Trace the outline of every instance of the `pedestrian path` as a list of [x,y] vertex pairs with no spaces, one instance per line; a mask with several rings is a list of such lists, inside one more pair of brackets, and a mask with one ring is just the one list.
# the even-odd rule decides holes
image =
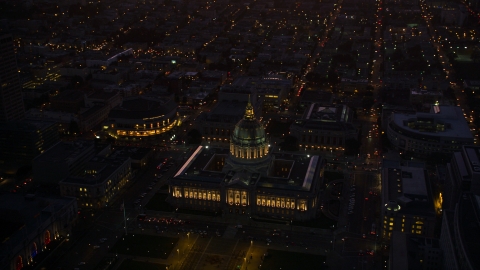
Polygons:
[[222,237],[225,238],[229,239],[233,239],[235,236],[238,230],[237,228],[231,226],[227,226],[227,227]]

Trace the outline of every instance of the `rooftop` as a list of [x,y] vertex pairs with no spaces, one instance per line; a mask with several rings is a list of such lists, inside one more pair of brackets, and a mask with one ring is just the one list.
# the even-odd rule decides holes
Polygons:
[[56,144],[35,158],[36,161],[41,162],[53,162],[51,163],[68,161],[77,157],[77,156],[82,154],[89,149],[93,149],[94,145],[94,141],[89,141],[67,142],[61,141]]
[[467,138],[473,138],[469,127],[463,115],[461,108],[456,106],[443,106],[432,106],[431,112],[427,113],[417,112],[415,115],[399,113],[394,113],[392,116],[392,121],[398,126],[410,132],[418,134],[425,134],[437,136]]
[[3,244],[10,240],[13,244],[4,244],[0,245],[0,254],[9,254],[8,248],[10,249],[18,243],[22,242],[27,234],[39,230],[39,226],[52,217],[53,214],[65,205],[71,203],[76,198],[64,197],[47,197],[49,198],[38,197],[31,195],[24,196],[20,194],[0,194],[0,221],[2,224],[2,230],[0,230],[0,240]]
[[113,172],[114,172],[121,166],[130,159],[128,156],[119,155],[107,158],[99,157],[95,157],[86,164],[85,167],[86,174],[82,176],[70,176],[64,179],[59,183],[64,184],[74,184],[93,185],[103,183],[109,179]]
[[426,174],[424,168],[402,166],[386,161],[385,160],[382,174],[383,188],[387,190],[382,191],[383,197],[383,203],[394,201],[400,205],[399,213],[404,213],[414,215],[435,215],[435,213],[431,191],[428,186],[428,182],[426,178]]
[[[247,171],[229,172],[224,172],[222,167],[212,166],[213,160],[218,159],[227,159],[229,154],[229,149],[210,148],[199,146],[190,156],[185,163],[177,172],[174,177],[186,177],[190,180],[196,180],[204,182],[220,183],[226,179],[234,180],[238,178],[243,180],[246,184],[255,184],[259,187],[281,189],[310,191],[313,183],[314,177],[317,174],[318,166],[322,159],[318,156],[307,157],[306,155],[289,154],[281,153],[273,153],[271,164],[268,172],[262,172],[260,176],[258,173],[251,173]],[[290,168],[286,174],[282,175],[275,174],[275,168],[280,163]]]
[[178,105],[168,98],[157,98],[149,96],[138,96],[130,98],[125,98],[122,103],[122,104],[112,109],[109,115],[109,118],[122,118],[126,119],[147,118],[161,117],[172,113],[176,112],[177,106]]

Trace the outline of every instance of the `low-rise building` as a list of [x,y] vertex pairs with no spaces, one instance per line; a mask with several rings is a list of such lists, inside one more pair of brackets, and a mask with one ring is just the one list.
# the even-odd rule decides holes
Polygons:
[[95,155],[94,141],[68,142],[61,141],[45,151],[33,159],[32,166],[34,178],[37,183],[56,185],[61,180],[72,175],[81,175],[85,168],[85,164]]
[[78,175],[74,175],[67,177],[60,181],[59,185],[62,196],[76,197],[78,206],[84,208],[102,208],[108,206],[111,201],[121,190],[128,182],[131,178],[131,158],[121,153],[115,152],[107,157],[98,156],[93,158],[86,163],[84,167],[84,174]]
[[352,125],[353,113],[348,106],[344,105],[321,106],[321,105],[314,103],[306,108],[302,119],[294,121],[290,127],[290,135],[296,137],[300,148],[307,150],[334,150],[343,151],[345,148],[345,142],[350,139],[357,139],[358,135],[356,128]]
[[177,105],[169,98],[158,98],[150,96],[139,96],[135,97],[129,97],[124,99],[121,105],[114,108],[109,113],[108,118],[103,125],[103,129],[110,136],[114,137],[119,141],[136,143],[149,142],[155,142],[158,137],[173,129],[178,124]]
[[393,113],[390,118],[387,128],[387,135],[389,140],[396,149],[403,151],[407,151],[416,156],[425,157],[442,154],[447,155],[451,155],[454,151],[459,151],[462,145],[466,145],[473,144],[473,136],[460,108],[455,106],[438,106],[436,105],[431,107],[430,113],[417,113],[413,115],[400,113]]
[[50,247],[55,245],[68,238],[72,231],[72,227],[76,223],[78,210],[76,198],[70,197],[50,197],[38,196],[31,194],[25,196],[20,194],[2,194],[0,197],[0,221],[2,225],[2,236],[0,248],[0,268],[7,270],[17,270],[30,266],[34,267],[38,265],[37,257],[43,257],[42,253],[46,252]]
[[427,173],[425,169],[420,167],[407,166],[403,166],[398,162],[384,160],[381,173],[382,183],[381,200],[382,204],[382,235],[383,240],[390,240],[393,232],[397,231],[403,233],[420,235],[424,237],[434,237],[436,217],[432,192],[430,186]]

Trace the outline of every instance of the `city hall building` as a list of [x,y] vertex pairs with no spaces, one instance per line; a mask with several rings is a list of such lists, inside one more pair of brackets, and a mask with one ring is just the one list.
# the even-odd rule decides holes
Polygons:
[[325,161],[322,157],[287,153],[271,153],[263,124],[256,119],[252,105],[248,102],[244,116],[235,126],[230,138],[230,149],[222,149],[205,146],[199,146],[188,158],[178,171],[169,181],[169,195],[168,202],[176,208],[194,209],[222,213],[226,215],[245,215],[251,217],[262,217],[280,219],[284,219],[288,221],[299,220],[309,220],[316,217],[321,191],[324,187],[324,171]]

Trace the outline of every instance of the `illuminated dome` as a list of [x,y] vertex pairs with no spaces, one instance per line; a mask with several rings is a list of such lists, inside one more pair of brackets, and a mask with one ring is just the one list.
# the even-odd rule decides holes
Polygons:
[[269,146],[266,138],[264,126],[255,117],[252,104],[251,104],[250,99],[245,110],[244,118],[237,123],[232,134],[230,142],[230,155],[238,160],[251,161],[257,161],[264,159],[268,156]]

